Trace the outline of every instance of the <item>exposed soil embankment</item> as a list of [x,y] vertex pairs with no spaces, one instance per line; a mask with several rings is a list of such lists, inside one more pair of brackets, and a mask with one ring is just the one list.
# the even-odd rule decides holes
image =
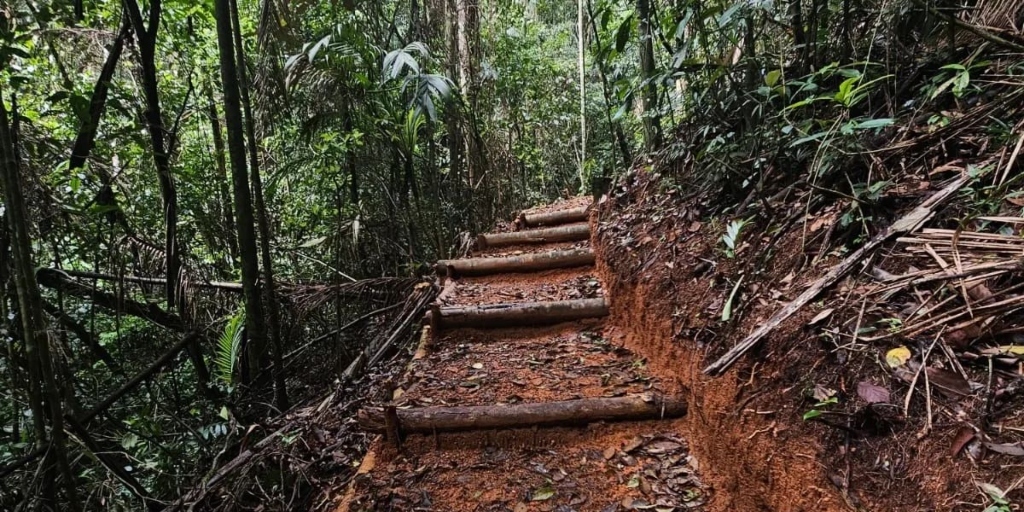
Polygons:
[[[800,412],[793,407],[801,390],[781,388],[780,382],[799,382],[801,369],[783,357],[773,358],[753,368],[735,369],[716,379],[701,374],[706,351],[695,341],[680,337],[681,326],[687,323],[686,316],[697,316],[704,307],[711,282],[694,276],[692,270],[701,265],[702,249],[708,248],[696,233],[686,240],[678,240],[680,251],[667,250],[670,241],[643,261],[637,251],[622,242],[621,233],[605,225],[595,231],[594,247],[597,254],[597,269],[612,299],[610,324],[617,326],[612,340],[647,358],[650,371],[665,381],[674,382],[688,390],[691,411],[685,420],[686,435],[714,496],[710,506],[714,511],[819,511],[846,510],[837,488],[828,481],[818,461],[821,448],[799,423]],[[790,335],[784,325],[769,341],[770,347]],[[602,208],[599,216],[610,217],[615,210],[610,202]],[[691,270],[675,272],[665,264]]]
[[[721,242],[723,223],[706,225],[699,208],[659,190],[657,174],[634,171],[603,200],[591,219],[597,273],[611,302],[608,339],[645,358],[652,377],[685,389],[690,408],[681,435],[688,439],[711,495],[710,511],[936,510],[941,511],[981,510],[993,502],[980,491],[1018,493],[1022,482],[1018,443],[1013,444],[1021,416],[1011,399],[1019,393],[1019,376],[964,363],[963,380],[954,372],[952,352],[937,355],[918,383],[900,363],[887,362],[887,351],[903,342],[926,354],[940,337],[896,337],[894,329],[879,335],[874,325],[897,316],[902,303],[868,307],[864,275],[853,275],[833,286],[774,329],[763,341],[718,378],[705,375],[702,370],[811,286],[846,256],[843,246],[828,244],[829,223],[835,223],[835,208],[827,208],[807,223],[750,226],[746,239],[730,255]],[[925,183],[903,199],[906,210],[939,187]],[[990,410],[1003,421],[983,433],[986,410]],[[935,218],[930,225],[947,228],[956,219]],[[778,205],[776,210],[800,212],[801,206]],[[897,263],[885,262],[891,270],[902,272]],[[855,334],[875,331],[875,338]],[[955,343],[955,331],[945,340]]]

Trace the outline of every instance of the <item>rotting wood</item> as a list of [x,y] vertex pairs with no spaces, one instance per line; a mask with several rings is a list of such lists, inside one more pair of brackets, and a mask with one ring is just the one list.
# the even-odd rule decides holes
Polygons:
[[437,273],[442,276],[454,277],[471,276],[479,276],[506,273],[520,273],[594,265],[595,257],[593,251],[588,248],[561,251],[492,258],[475,258],[452,260],[439,260],[435,266]]
[[472,327],[497,327],[543,325],[607,316],[609,310],[607,301],[603,298],[502,304],[474,306],[438,308],[429,312],[425,319],[434,329],[443,328]]
[[[429,407],[397,410],[400,430],[404,433],[424,433],[515,428],[566,426],[580,425],[601,421],[630,421],[675,418],[686,415],[687,405],[682,397],[669,397],[648,393],[641,395],[621,397],[604,397],[562,401],[505,405],[492,405],[449,407]],[[387,426],[383,408],[364,408],[357,414],[357,421],[361,428],[375,432],[385,432]]]
[[561,242],[567,242],[588,240],[590,236],[590,228],[588,223],[576,223],[553,227],[504,233],[492,233],[477,235],[477,245],[478,249],[523,244],[535,244]]
[[519,215],[515,223],[517,229],[542,226],[549,226],[579,222],[583,222],[587,220],[588,216],[589,205],[579,207],[540,213],[530,213],[524,212]]
[[856,264],[872,251],[888,240],[898,235],[914,231],[933,216],[935,207],[954,194],[971,180],[969,176],[963,175],[932,195],[921,204],[880,233],[816,281],[798,297],[786,305],[720,358],[704,369],[705,374],[716,375],[721,374],[783,322],[812,300],[825,289],[831,286],[853,269]]

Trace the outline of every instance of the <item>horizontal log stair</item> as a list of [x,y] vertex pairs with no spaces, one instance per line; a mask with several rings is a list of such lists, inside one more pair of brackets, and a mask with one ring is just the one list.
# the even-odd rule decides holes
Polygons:
[[576,426],[602,421],[634,421],[684,417],[687,411],[687,403],[682,397],[668,397],[652,393],[640,395],[617,397],[603,397],[549,402],[497,405],[441,407],[437,406],[394,410],[398,419],[389,421],[386,408],[363,408],[357,415],[357,423],[365,430],[376,432],[385,432],[390,428],[397,428],[402,434],[537,427]]
[[608,316],[608,302],[602,298],[568,300],[452,307],[435,307],[427,313],[425,321],[435,329],[468,327],[487,328],[548,325]]
[[439,260],[435,266],[435,270],[439,276],[454,277],[471,277],[511,273],[522,273],[587,266],[595,264],[595,257],[593,252],[590,248],[578,249],[529,254],[514,256],[487,258],[473,258],[450,260]]
[[492,233],[482,234],[477,237],[477,249],[483,249],[515,245],[534,244],[541,244],[561,242],[572,242],[589,240],[590,234],[590,227],[588,223],[583,222],[552,227],[502,233]]

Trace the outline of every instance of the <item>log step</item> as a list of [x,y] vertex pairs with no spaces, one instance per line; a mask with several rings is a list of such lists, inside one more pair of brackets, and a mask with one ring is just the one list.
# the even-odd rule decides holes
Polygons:
[[442,308],[436,307],[426,315],[425,322],[429,322],[435,330],[439,328],[474,327],[480,328],[546,325],[578,320],[608,316],[608,304],[604,298],[571,300],[500,304],[477,306],[453,307]]
[[515,223],[518,229],[542,226],[551,226],[570,223],[585,222],[588,218],[588,204],[580,207],[541,213],[530,213],[524,212],[520,214]]
[[[427,433],[512,428],[575,426],[601,421],[633,421],[676,418],[684,416],[688,409],[684,398],[678,397],[667,397],[654,393],[621,397],[605,397],[551,402],[498,405],[439,407],[427,407],[397,410],[397,428],[403,433]],[[375,432],[387,432],[389,423],[396,423],[394,419],[388,422],[384,408],[363,408],[357,415],[357,422],[362,429]]]
[[478,249],[523,244],[534,244],[588,240],[590,236],[590,228],[588,223],[583,222],[560,226],[503,233],[492,233],[477,235],[477,245]]
[[563,251],[555,251],[517,256],[489,258],[476,258],[438,261],[434,268],[438,275],[451,277],[478,276],[507,273],[522,273],[594,265],[595,257],[593,251],[588,248]]

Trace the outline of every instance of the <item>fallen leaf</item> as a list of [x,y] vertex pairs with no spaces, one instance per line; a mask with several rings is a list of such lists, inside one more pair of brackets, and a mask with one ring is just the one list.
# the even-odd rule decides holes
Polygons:
[[484,368],[484,364],[482,363],[474,363],[472,366],[473,369],[480,370]]
[[1024,457],[1024,444],[1020,443],[1001,444],[993,443],[986,443],[983,445],[990,450],[999,453],[1013,456]]
[[817,383],[812,393],[812,397],[820,402],[827,400],[835,395],[836,391],[832,389],[823,386]]
[[886,361],[889,366],[893,368],[899,367],[905,365],[911,356],[910,350],[904,346],[900,346],[888,351],[886,355]]
[[614,447],[608,447],[603,453],[603,455],[606,460],[610,460],[611,459],[615,456],[616,452],[616,448]]
[[812,326],[824,320],[830,316],[834,312],[834,308],[829,308],[822,311],[811,320],[807,325]]
[[982,355],[1009,355],[1024,356],[1024,345],[1005,345],[981,350]]
[[533,491],[531,498],[531,501],[545,501],[550,499],[556,495],[554,488],[549,484],[547,484]]
[[951,446],[951,455],[956,456],[975,436],[974,430],[968,427],[961,427],[958,432],[957,436],[955,437]]
[[521,502],[516,504],[513,510],[513,512],[526,512],[529,510],[529,506],[525,503]]
[[628,453],[632,452],[638,448],[643,445],[644,441],[641,437],[635,437],[625,445],[622,449],[623,452]]
[[890,393],[888,389],[871,383],[866,381],[860,381],[857,386],[857,393],[861,398],[870,404],[879,403],[888,403],[890,399]]

